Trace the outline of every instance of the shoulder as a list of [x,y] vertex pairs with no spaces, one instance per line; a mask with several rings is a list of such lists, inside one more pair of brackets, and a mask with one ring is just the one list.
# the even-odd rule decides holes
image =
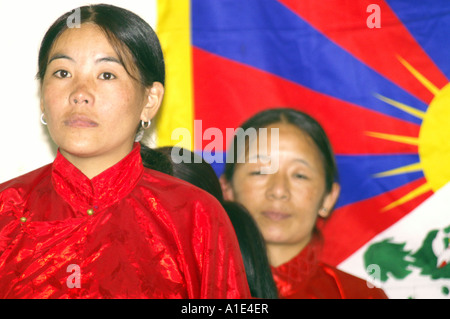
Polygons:
[[[144,205],[148,205],[149,212],[157,212],[157,214],[151,214],[166,225],[171,225],[173,235],[182,236],[186,242],[197,241],[204,242],[200,245],[206,244],[204,241],[205,236],[211,241],[223,240],[234,235],[233,227],[229,218],[221,203],[213,196],[207,192],[189,183],[169,175],[149,169],[145,169],[143,177],[138,185],[139,197],[145,201]],[[214,234],[214,236],[208,236],[205,234]]]
[[200,194],[207,197],[213,197],[209,193],[185,181],[162,172],[151,169],[144,167],[144,171],[142,181],[142,185],[154,189],[159,189],[163,192],[167,193],[168,190],[184,191],[188,193],[193,193]]
[[204,190],[197,187],[187,182],[164,173],[147,168],[144,168],[144,172],[143,177],[140,183],[140,186],[149,191],[163,204],[166,203],[175,206],[175,205],[181,209],[187,207],[196,208],[197,210],[206,209],[209,211],[219,210],[223,210],[222,206],[216,198]]
[[49,164],[27,173],[0,184],[0,193],[1,193],[9,189],[21,189],[25,191],[34,189],[36,185],[43,179],[50,178],[52,164]]
[[48,188],[48,185],[51,184],[51,163],[42,167],[7,181],[0,184],[0,213],[18,209],[24,205],[30,197],[30,194],[34,192],[40,192],[42,189],[41,185],[45,185],[45,188]]
[[370,287],[367,285],[367,281],[346,272],[338,269],[330,265],[324,263],[320,263],[320,269],[324,272],[329,276],[334,278],[344,298],[349,299],[386,299],[387,297],[383,290],[379,288],[374,287]]

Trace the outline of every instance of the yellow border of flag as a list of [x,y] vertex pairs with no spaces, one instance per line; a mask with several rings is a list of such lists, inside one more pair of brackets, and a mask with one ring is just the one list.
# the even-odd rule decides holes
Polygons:
[[172,140],[172,132],[178,128],[184,128],[193,133],[193,119],[194,115],[193,104],[192,61],[190,21],[190,0],[157,0],[157,16],[156,31],[160,40],[164,55],[166,66],[165,95],[157,122],[157,146],[177,145],[192,150],[193,140],[192,133],[190,140],[181,138]]

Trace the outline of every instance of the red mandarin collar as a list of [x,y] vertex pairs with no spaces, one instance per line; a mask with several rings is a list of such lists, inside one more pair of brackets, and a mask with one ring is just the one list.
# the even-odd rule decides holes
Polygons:
[[129,194],[141,177],[144,170],[140,153],[140,144],[135,142],[132,151],[120,161],[113,166],[91,179],[86,176],[63,156],[58,150],[57,155],[52,165],[52,182],[56,191],[66,202],[70,204],[74,211],[78,211],[85,215],[86,211],[91,210],[94,212],[106,209]]
[[306,279],[314,273],[318,267],[322,245],[321,237],[314,234],[311,240],[302,250],[299,254],[287,262],[277,267],[271,266],[273,276],[276,284],[281,296],[290,295],[299,285],[304,283]]

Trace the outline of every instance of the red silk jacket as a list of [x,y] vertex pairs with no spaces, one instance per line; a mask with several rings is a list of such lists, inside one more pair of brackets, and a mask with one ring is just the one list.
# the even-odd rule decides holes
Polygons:
[[272,267],[273,276],[279,292],[280,298],[289,299],[388,299],[383,290],[375,287],[369,288],[366,281],[331,266],[323,263],[319,261],[320,247],[320,241],[313,239],[298,255],[289,261],[277,267]]
[[53,163],[0,185],[0,298],[251,298],[238,245],[233,228],[223,208],[213,197],[201,190],[170,176],[143,167],[140,155],[140,146],[137,142],[132,151],[117,164],[90,180],[58,152]]

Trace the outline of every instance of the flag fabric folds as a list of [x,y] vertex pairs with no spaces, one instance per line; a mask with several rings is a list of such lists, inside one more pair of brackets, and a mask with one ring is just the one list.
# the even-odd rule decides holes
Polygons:
[[[325,261],[342,269],[382,286],[391,298],[450,298],[450,216],[445,194],[449,193],[450,167],[450,99],[450,60],[446,57],[450,51],[450,3],[444,0],[416,3],[404,0],[328,0],[324,1],[306,0],[160,0],[158,4],[157,32],[161,40],[167,64],[166,96],[157,126],[158,145],[180,145],[200,153],[211,162],[219,176],[223,170],[226,148],[230,140],[226,129],[238,127],[245,119],[262,110],[274,107],[291,107],[307,112],[320,122],[329,136],[336,155],[342,189],[339,201],[333,214],[322,229],[325,239]],[[211,127],[222,135],[204,134]],[[206,148],[214,153],[202,152]]]

